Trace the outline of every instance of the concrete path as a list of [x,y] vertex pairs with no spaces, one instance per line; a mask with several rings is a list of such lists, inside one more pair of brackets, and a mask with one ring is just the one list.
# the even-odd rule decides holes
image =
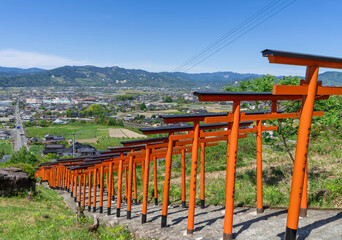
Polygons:
[[[224,206],[207,206],[204,210],[196,206],[195,213],[195,230],[193,235],[186,235],[187,221],[188,211],[179,205],[171,205],[168,210],[168,228],[161,228],[161,206],[148,205],[147,223],[141,225],[141,204],[136,205],[132,204],[132,219],[126,219],[126,203],[121,204],[121,217],[116,219],[116,202],[112,201],[111,215],[107,216],[107,197],[104,197],[104,213],[100,214],[98,209],[99,203],[97,201],[97,211],[95,214],[101,218],[100,223],[105,223],[113,226],[118,224],[122,224],[126,226],[139,237],[143,238],[160,239],[222,239],[223,226],[224,220]],[[284,233],[286,222],[287,210],[281,209],[266,209],[264,213],[257,215],[255,208],[243,208],[239,207],[234,209],[234,224],[233,228],[234,238],[243,240],[250,239],[284,239]],[[322,210],[308,210],[308,217],[300,219],[299,224],[298,239],[330,239],[342,239],[342,211]],[[57,190],[60,195],[63,196],[69,207],[75,210],[77,205],[68,192]],[[87,211],[87,197],[85,203],[86,209],[85,213],[90,216],[94,214]],[[99,201],[99,195],[96,200]]]

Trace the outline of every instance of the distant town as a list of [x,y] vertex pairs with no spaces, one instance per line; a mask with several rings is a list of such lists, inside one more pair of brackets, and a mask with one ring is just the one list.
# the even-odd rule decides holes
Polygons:
[[[159,116],[165,114],[199,113],[226,111],[231,110],[231,105],[226,103],[211,104],[199,103],[193,92],[197,89],[189,90],[145,87],[135,88],[126,87],[118,88],[105,88],[101,87],[79,88],[72,87],[58,88],[48,87],[50,88],[3,88],[0,92],[0,121],[1,125],[0,136],[2,144],[13,144],[13,150],[19,150],[22,146],[41,145],[46,147],[40,151],[42,155],[53,154],[60,156],[73,155],[71,139],[61,135],[55,135],[48,130],[44,136],[37,136],[34,131],[27,132],[26,128],[47,128],[51,126],[85,123],[104,124],[110,126],[137,128],[162,126],[162,120]],[[89,155],[98,153],[96,148],[90,145],[78,143],[75,150],[77,155]],[[4,161],[10,157],[10,151],[3,151]]]

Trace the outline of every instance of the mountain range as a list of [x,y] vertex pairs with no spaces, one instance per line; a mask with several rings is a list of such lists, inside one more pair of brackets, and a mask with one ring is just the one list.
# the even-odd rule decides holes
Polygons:
[[[182,88],[209,87],[217,89],[221,88],[229,84],[234,84],[240,81],[263,76],[259,74],[242,74],[229,71],[224,72],[204,73],[159,72],[159,73],[146,71],[142,70],[121,68],[116,66],[112,67],[80,66],[65,66],[50,70],[46,70],[38,68],[32,68],[28,69],[0,67],[0,87],[39,87],[62,86],[74,86],[83,87],[87,86],[110,87],[167,87]],[[342,86],[342,72],[331,71],[319,74],[319,79],[323,81],[323,85],[330,86]]]

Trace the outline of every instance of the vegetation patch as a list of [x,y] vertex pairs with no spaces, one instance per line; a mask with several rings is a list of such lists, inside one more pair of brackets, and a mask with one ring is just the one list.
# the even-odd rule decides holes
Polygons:
[[74,213],[66,205],[62,198],[55,192],[44,187],[38,187],[39,194],[35,195],[33,201],[26,200],[25,197],[9,197],[11,198],[0,197],[0,233],[1,239],[82,239],[136,239],[134,235],[129,232],[126,228],[120,226],[112,228],[101,225],[96,234],[88,231],[86,227],[93,223],[89,218],[85,217],[77,221]]

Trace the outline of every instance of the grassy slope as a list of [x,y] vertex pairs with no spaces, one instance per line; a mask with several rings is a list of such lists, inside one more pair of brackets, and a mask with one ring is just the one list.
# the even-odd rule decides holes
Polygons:
[[[93,223],[87,217],[77,224],[76,222],[75,214],[70,210],[56,192],[47,189],[43,187],[39,187],[39,189],[42,193],[35,197],[34,201],[30,202],[23,197],[12,197],[10,198],[0,197],[0,239],[134,239],[134,236],[131,235],[128,230],[121,227],[112,228],[100,227],[97,235],[94,234],[87,231],[86,226],[87,226]],[[44,214],[49,214],[48,218],[43,217]]]

